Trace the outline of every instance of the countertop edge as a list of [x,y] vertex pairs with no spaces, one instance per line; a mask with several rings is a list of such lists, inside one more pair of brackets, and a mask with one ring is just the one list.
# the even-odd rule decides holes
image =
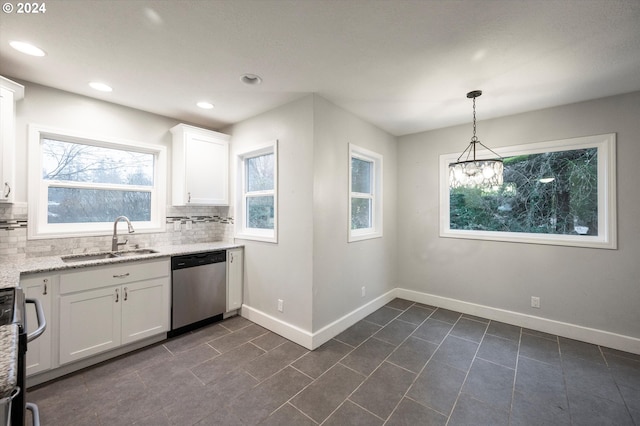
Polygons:
[[21,260],[19,264],[6,264],[0,265],[0,288],[9,288],[18,287],[21,275],[51,272],[61,272],[90,267],[95,266],[101,266],[136,261],[148,260],[179,255],[198,253],[219,250],[224,250],[244,247],[244,244],[223,241],[207,243],[186,244],[152,247],[157,253],[139,255],[122,258],[98,259],[68,263],[63,262],[60,256],[37,257]]

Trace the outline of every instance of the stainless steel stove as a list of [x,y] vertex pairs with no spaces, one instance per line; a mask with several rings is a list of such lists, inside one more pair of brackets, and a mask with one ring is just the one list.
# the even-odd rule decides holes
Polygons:
[[[21,288],[0,289],[0,325],[16,324],[18,328],[17,366],[14,366],[17,376],[17,385],[12,394],[12,400],[10,406],[10,415],[6,426],[21,426],[25,424],[27,410],[31,411],[34,426],[39,426],[39,413],[36,404],[26,403],[26,355],[28,343],[41,335],[47,327],[42,307],[38,299],[26,299]],[[26,314],[25,309],[27,303],[35,305],[38,329],[27,335]]]

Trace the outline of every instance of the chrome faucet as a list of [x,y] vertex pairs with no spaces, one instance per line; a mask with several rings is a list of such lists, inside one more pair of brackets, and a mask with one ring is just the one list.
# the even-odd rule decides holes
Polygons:
[[111,251],[118,251],[118,246],[127,244],[128,240],[126,238],[124,242],[118,242],[117,229],[117,225],[120,220],[126,221],[128,226],[128,232],[133,233],[135,232],[133,227],[129,219],[125,216],[120,216],[115,219],[114,224],[114,228],[112,240],[112,247]]

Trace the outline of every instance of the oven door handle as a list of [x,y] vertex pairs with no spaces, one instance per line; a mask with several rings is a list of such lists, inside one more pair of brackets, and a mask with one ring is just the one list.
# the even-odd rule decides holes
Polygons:
[[31,303],[35,304],[36,314],[38,324],[38,328],[32,332],[27,335],[27,342],[30,342],[37,338],[45,331],[46,327],[46,321],[43,308],[39,300],[37,299],[30,299],[28,298],[24,300],[27,303]]

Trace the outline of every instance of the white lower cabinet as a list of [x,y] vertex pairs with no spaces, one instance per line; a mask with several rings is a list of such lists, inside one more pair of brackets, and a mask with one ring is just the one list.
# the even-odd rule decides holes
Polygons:
[[121,337],[121,344],[127,344],[168,331],[169,327],[169,290],[165,279],[154,279],[123,286],[122,293],[123,301],[121,305],[122,312]]
[[227,312],[241,308],[242,302],[243,280],[243,248],[227,249],[227,295],[226,310]]
[[60,276],[59,316],[59,361],[61,365],[104,352],[108,350],[165,332],[169,329],[170,313],[170,269],[168,260],[139,263],[135,262],[118,264],[113,266],[90,268]]
[[[52,326],[51,322],[52,314],[52,300],[51,295],[54,288],[57,284],[57,275],[36,275],[21,278],[20,283],[27,299],[38,299],[41,303],[47,324],[47,326],[43,334],[36,339],[28,343],[26,358],[26,369],[27,375],[35,374],[52,368],[52,342],[51,338],[52,332]],[[27,332],[30,333],[36,330],[38,326],[34,304],[26,304],[26,310]]]
[[116,291],[120,291],[118,287],[114,288],[109,287],[72,294],[60,296],[60,365],[116,348],[121,345],[121,316],[120,301],[116,299]]

